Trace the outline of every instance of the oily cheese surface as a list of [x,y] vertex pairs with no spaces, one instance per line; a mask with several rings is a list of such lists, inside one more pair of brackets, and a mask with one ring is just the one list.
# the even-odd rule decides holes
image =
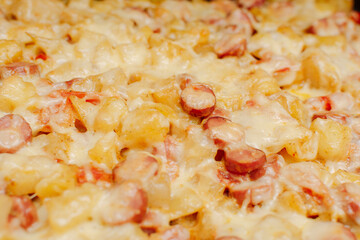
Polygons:
[[217,0],[213,1],[137,0],[0,0],[0,239],[48,239],[52,240],[75,239],[227,240],[293,239],[297,240],[360,239],[360,13],[353,11],[351,0]]

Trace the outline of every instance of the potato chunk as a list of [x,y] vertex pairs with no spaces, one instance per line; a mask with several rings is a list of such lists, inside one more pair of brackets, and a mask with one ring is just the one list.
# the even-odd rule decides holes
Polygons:
[[6,190],[7,194],[14,195],[22,195],[31,194],[35,192],[35,187],[40,180],[45,177],[51,174],[56,164],[51,158],[43,156],[23,156],[15,154],[8,154],[10,155],[5,155],[0,164],[1,173],[2,173],[7,184]]
[[313,133],[313,134],[298,141],[286,144],[286,151],[292,156],[301,161],[306,160],[312,160],[316,158],[319,144],[319,136],[317,133]]
[[173,192],[172,198],[170,204],[170,217],[171,219],[175,219],[180,217],[189,215],[198,211],[203,207],[203,203],[198,193],[190,188],[185,187]]
[[44,178],[36,185],[35,190],[36,195],[41,198],[52,197],[54,197],[60,195],[66,190],[75,187],[76,181],[76,179],[75,168],[71,167],[67,165],[60,165],[56,171],[48,177]]
[[69,150],[71,143],[72,145],[73,139],[68,134],[64,134],[53,132],[45,136],[48,143],[44,148],[45,151],[50,154],[53,158],[61,160],[66,161],[69,159]]
[[4,64],[12,62],[20,59],[22,55],[22,51],[21,47],[16,41],[10,40],[0,40],[0,63]]
[[319,133],[319,143],[318,156],[323,159],[327,160],[328,159],[338,160],[342,160],[346,158],[347,153],[349,149],[351,137],[351,131],[348,127],[341,124],[335,121],[328,119],[322,119],[318,118],[313,121],[311,125],[311,129]]
[[304,80],[309,82],[312,87],[327,90],[335,91],[339,90],[341,86],[341,82],[339,76],[338,69],[333,65],[325,54],[319,51],[310,51],[306,54],[304,53],[305,57],[302,62],[302,68],[304,76]]
[[10,105],[8,108],[13,109],[17,107],[18,106],[26,104],[28,100],[36,95],[36,90],[32,83],[27,82],[23,81],[20,77],[14,76],[10,77],[2,80],[2,84],[0,88],[0,93],[1,99],[5,99]]
[[104,104],[103,105],[99,110],[94,122],[94,130],[106,132],[111,131],[115,129],[119,126],[121,118],[126,115],[127,111],[127,107],[125,102],[122,98],[118,98],[113,97],[106,99]]
[[84,184],[80,187],[72,190],[65,191],[61,196],[57,197],[51,199],[45,203],[48,211],[49,217],[49,221],[50,227],[57,231],[62,231],[73,227],[78,224],[87,220],[91,217],[93,208],[95,203],[99,196],[100,190],[93,185],[89,184]]
[[91,159],[95,161],[100,164],[102,163],[106,165],[109,169],[112,169],[117,163],[118,162],[117,157],[117,153],[119,149],[119,146],[118,137],[115,132],[111,131],[101,138],[100,138],[92,149],[90,149],[88,153]]
[[128,146],[135,146],[137,145],[144,146],[154,142],[159,142],[164,141],[166,135],[169,131],[170,127],[169,121],[159,110],[151,108],[141,108],[136,110],[129,113],[123,123],[121,134],[125,141]]

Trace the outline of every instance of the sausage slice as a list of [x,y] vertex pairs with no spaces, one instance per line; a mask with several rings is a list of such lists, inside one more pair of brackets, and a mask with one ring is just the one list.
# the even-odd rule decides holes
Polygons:
[[223,148],[227,145],[233,143],[242,143],[244,139],[244,131],[242,127],[238,124],[234,123],[227,119],[222,117],[213,117],[209,118],[203,126],[204,129],[208,131],[210,136],[214,141],[214,142],[219,148]]
[[140,223],[144,218],[146,214],[147,204],[147,197],[146,193],[139,184],[135,182],[127,181],[110,189],[107,195],[106,203],[102,210],[102,218],[105,223],[111,225],[118,225],[123,224],[129,222],[133,222]]
[[1,118],[0,119],[0,153],[14,153],[17,151],[27,143],[31,141],[32,137],[32,130],[29,124],[22,116],[15,114],[8,114]]
[[156,175],[159,169],[159,163],[155,158],[148,154],[144,152],[138,152],[140,153],[135,153],[127,158],[127,159],[116,166],[113,171],[114,181],[120,183],[126,180],[134,180],[147,181],[152,177]]
[[247,48],[247,43],[246,38],[242,35],[244,34],[234,34],[230,35],[226,35],[216,43],[214,47],[215,51],[215,52],[219,58],[223,58],[229,56],[236,56],[240,57],[243,56]]
[[241,147],[233,149],[225,149],[225,166],[228,171],[232,173],[239,174],[244,174],[260,168],[266,163],[266,156],[264,152],[258,149],[248,146],[244,146],[246,147]]
[[211,114],[215,108],[216,98],[214,93],[209,87],[202,84],[192,84],[194,85],[189,85],[184,88],[181,94],[181,105],[184,111],[191,115],[195,117],[205,117]]

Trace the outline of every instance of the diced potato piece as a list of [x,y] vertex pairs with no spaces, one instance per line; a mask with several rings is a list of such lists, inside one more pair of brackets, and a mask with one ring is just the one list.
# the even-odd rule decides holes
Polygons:
[[305,57],[302,62],[302,69],[303,73],[304,81],[309,81],[311,86],[315,88],[318,88],[326,90],[334,91],[338,91],[341,86],[341,82],[338,73],[337,68],[330,61],[325,54],[320,51],[310,50],[304,54]]
[[96,75],[88,77],[88,78],[91,82],[96,83],[96,88],[92,91],[100,91],[106,95],[111,96],[119,96],[119,95],[123,97],[126,96],[127,79],[125,74],[124,73],[121,68],[115,68],[106,72]]
[[0,196],[0,230],[5,230],[8,226],[8,218],[12,205],[12,200],[9,196],[2,194]]
[[360,185],[360,176],[359,174],[345,171],[345,170],[340,169],[338,170],[332,174],[333,179],[334,177],[334,183],[332,183],[336,186],[343,183],[350,182],[355,183]]
[[170,204],[170,218],[172,219],[176,219],[183,216],[189,215],[198,211],[203,207],[203,203],[200,197],[193,189],[185,187],[180,188],[178,187],[172,194],[172,198]]
[[173,109],[180,109],[180,98],[179,89],[175,86],[174,82],[173,82],[169,84],[156,91],[152,94],[152,96],[155,102],[160,103],[167,105]]
[[120,61],[133,66],[142,66],[148,64],[150,59],[150,53],[148,47],[145,43],[137,42],[132,43],[134,44],[122,44],[118,46],[119,53],[121,57]]
[[270,95],[280,91],[280,88],[275,78],[272,77],[262,70],[258,70],[249,74],[249,79],[251,79],[251,85],[250,92],[252,96],[259,94]]
[[293,95],[288,93],[280,92],[280,93],[272,95],[271,97],[281,104],[284,108],[292,117],[296,119],[301,123],[306,126],[307,125],[308,115],[308,111],[301,100],[297,97]]
[[111,98],[107,98],[102,106],[99,110],[95,118],[94,123],[94,130],[97,131],[101,131],[105,132],[112,131],[118,128],[121,120],[126,114],[128,110],[127,107],[126,102],[121,98],[109,97]]
[[301,100],[304,101],[311,97],[312,96],[308,93],[304,92],[299,89],[290,89],[289,92]]
[[59,169],[49,176],[45,178],[44,178],[36,185],[35,190],[36,195],[41,198],[52,197],[54,197],[60,195],[66,190],[75,187],[76,183],[76,173],[75,168],[73,168],[67,165],[60,165]]
[[144,36],[148,41],[150,37],[153,33],[153,30],[148,26],[145,26],[141,27],[140,31]]
[[300,214],[305,216],[307,212],[306,206],[301,197],[297,192],[289,190],[290,191],[286,191],[279,195],[277,207],[281,210],[290,211],[294,211]]
[[212,159],[216,156],[217,149],[213,143],[213,140],[207,137],[203,132],[202,128],[198,126],[190,128],[185,139],[184,144],[184,149],[187,149],[184,152],[183,159],[185,160],[188,167],[193,167],[197,166],[202,163],[204,159],[212,158]]
[[50,158],[43,156],[34,156],[30,157],[9,155],[5,160],[1,163],[0,168],[6,182],[8,183],[6,189],[6,193],[13,195],[22,195],[31,194],[35,192],[35,186],[42,178],[47,176],[51,174],[53,168],[56,163]]
[[174,110],[167,105],[166,104],[158,103],[154,104],[150,103],[145,103],[141,106],[145,108],[150,108],[154,109],[158,111],[163,115],[170,121],[174,121],[178,119],[176,114],[175,114]]
[[12,105],[11,100],[1,95],[0,96],[0,111],[7,112],[11,112],[13,110],[13,106]]
[[[202,219],[200,220],[202,221],[198,221],[197,230],[198,230],[198,234],[201,234],[199,239],[214,239],[217,234],[216,233],[216,226],[215,228],[216,223],[217,222],[213,221],[214,217],[213,211],[207,208],[203,208],[198,214],[198,218]],[[225,211],[229,210],[223,206],[220,207],[223,208],[219,211],[221,212],[222,209],[225,209]],[[235,207],[237,208],[238,206],[236,205]],[[231,203],[233,203],[232,200]]]
[[87,130],[93,130],[94,121],[96,117],[98,110],[100,107],[100,105],[95,105],[75,96],[70,96],[69,98],[78,116],[80,121],[83,123]]
[[85,183],[79,187],[66,191],[60,196],[52,198],[45,203],[48,213],[50,227],[56,231],[64,231],[73,227],[80,223],[88,220],[92,215],[92,210],[102,191],[94,185]]
[[18,106],[25,104],[28,100],[36,95],[36,90],[32,83],[26,82],[24,82],[21,78],[16,76],[13,76],[2,80],[2,85],[0,88],[0,96],[6,100],[10,105],[12,109],[16,108]]
[[[44,76],[47,78],[53,81],[54,82],[62,82],[79,77],[84,77],[88,74],[88,70],[86,69],[90,69],[93,66],[87,61],[77,61],[73,60],[75,61],[67,61],[61,64],[57,65],[57,67],[51,71],[50,71]],[[68,49],[64,49],[64,51],[68,51]],[[57,46],[61,45],[62,43],[58,44]]]
[[282,41],[285,41],[280,43],[286,43],[288,39],[292,42],[286,47],[288,47],[287,51],[288,51],[296,56],[302,52],[304,47],[305,42],[301,35],[300,35],[296,32],[295,32],[293,28],[288,26],[282,26],[278,28],[278,32],[282,34],[283,35],[285,39]]
[[215,200],[219,200],[223,198],[223,195],[225,188],[224,184],[220,181],[220,182],[212,176],[205,173],[203,174],[198,174],[197,176],[195,175],[196,180],[197,178],[197,185],[199,190],[200,196],[211,196]]
[[16,41],[10,40],[0,40],[0,64],[5,64],[17,61],[21,59],[22,55],[22,51],[21,47]]
[[120,150],[119,141],[117,134],[115,132],[111,131],[98,140],[94,147],[88,151],[90,158],[100,164],[105,164],[109,169],[113,169],[118,162],[117,156],[117,152]]
[[299,160],[313,160],[316,158],[318,151],[319,141],[319,137],[318,133],[315,133],[296,142],[286,144],[286,149],[289,155],[293,156],[294,157]]
[[341,124],[335,121],[328,119],[324,119],[316,118],[312,123],[310,129],[319,133],[319,146],[318,153],[319,157],[326,160],[330,159],[337,160],[341,160],[345,159],[350,146],[351,136],[351,131],[348,127]]
[[174,43],[167,39],[161,37],[157,35],[152,35],[150,38],[149,42],[151,49],[151,62],[155,65],[163,65],[163,60],[168,61],[178,59],[184,61],[189,61],[192,57],[190,52],[185,48],[179,45]]
[[120,94],[122,95],[126,95],[127,80],[126,76],[122,70],[121,68],[114,68],[104,73],[100,76],[99,77],[100,81],[102,84],[101,92],[105,94],[114,95]]
[[316,36],[316,41],[317,39],[315,46],[319,48],[328,54],[340,54],[344,52],[346,50],[347,44],[345,36],[341,35],[336,35],[334,36]]
[[34,171],[20,171],[16,173],[11,173],[14,174],[8,177],[5,177],[5,179],[8,183],[6,190],[7,194],[17,195],[21,195],[34,193],[36,184],[40,181],[40,176]]
[[148,198],[148,203],[149,207],[155,208],[168,209],[171,201],[170,192],[170,180],[167,174],[163,173],[161,174],[160,174],[154,178],[145,186]]
[[170,127],[169,121],[159,110],[152,108],[139,108],[129,113],[125,119],[122,127],[121,136],[125,141],[128,146],[145,146],[152,143],[156,142],[160,142],[164,141],[165,137],[169,131]]
[[191,24],[193,25],[186,29],[172,28],[169,33],[177,39],[181,39],[192,46],[209,43],[208,42],[210,33],[208,29],[199,25]]
[[153,91],[152,89],[154,86],[155,82],[159,81],[160,79],[152,75],[143,73],[144,72],[137,72],[132,74],[131,75],[129,81],[129,85],[127,89],[128,99],[133,99],[140,98],[145,101],[153,101],[152,95],[151,95]]
[[298,99],[297,99],[290,103],[290,104],[287,109],[291,116],[296,119],[301,123],[304,125],[305,125],[307,120],[308,114],[307,110],[303,103],[303,102]]
[[90,77],[78,79],[73,79],[73,82],[71,86],[71,89],[75,91],[86,92],[99,92],[101,89],[101,84],[99,78],[95,76],[90,76]]
[[45,151],[49,153],[56,159],[67,161],[69,158],[68,154],[68,150],[73,140],[72,139],[69,135],[53,132],[47,135],[48,140],[48,144],[44,147]]

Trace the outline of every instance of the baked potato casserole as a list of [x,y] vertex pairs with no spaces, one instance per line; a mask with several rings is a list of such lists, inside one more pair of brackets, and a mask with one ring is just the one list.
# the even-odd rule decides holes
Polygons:
[[218,0],[212,1],[148,0],[0,0],[0,240],[30,239],[68,239],[235,240],[291,239],[298,240],[356,240],[360,235],[360,14],[352,10],[352,0]]

